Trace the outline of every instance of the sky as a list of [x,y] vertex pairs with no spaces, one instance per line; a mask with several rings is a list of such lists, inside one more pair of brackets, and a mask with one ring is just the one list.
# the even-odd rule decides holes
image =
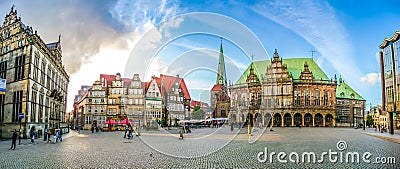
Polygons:
[[381,104],[380,75],[378,54],[379,46],[385,37],[391,37],[396,30],[400,30],[400,12],[398,8],[400,1],[393,0],[381,1],[376,0],[364,1],[350,0],[346,1],[328,0],[282,1],[278,0],[268,1],[165,1],[130,1],[124,0],[108,1],[104,0],[70,1],[48,1],[43,0],[25,1],[0,1],[0,14],[6,15],[14,3],[23,22],[33,27],[47,44],[57,40],[61,33],[63,62],[70,76],[68,90],[67,111],[71,111],[73,99],[81,85],[91,85],[102,74],[115,74],[119,72],[129,79],[135,73],[139,73],[142,80],[149,80],[152,75],[165,74],[184,77],[193,99],[208,102],[210,89],[215,82],[220,43],[223,45],[228,80],[234,83],[251,62],[269,59],[273,55],[274,49],[278,50],[280,56],[284,58],[312,57],[311,50],[315,50],[313,58],[329,77],[340,76],[354,89],[366,99],[367,106]]

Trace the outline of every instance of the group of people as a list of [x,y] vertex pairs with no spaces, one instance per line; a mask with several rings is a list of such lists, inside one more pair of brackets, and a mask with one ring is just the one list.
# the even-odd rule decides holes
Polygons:
[[[59,128],[57,128],[56,130],[55,128],[54,139],[53,143],[60,142],[62,142],[63,138],[62,139],[63,131]],[[39,132],[40,130],[36,134],[35,128],[36,127],[32,126],[29,132],[29,137],[32,145],[33,144],[35,143],[35,138],[37,135],[41,135],[42,133]],[[46,125],[43,133],[44,139],[44,141],[47,143],[52,142],[50,138],[52,134],[50,129],[46,128],[48,127]],[[18,137],[18,133],[17,133],[16,129],[14,129],[12,135],[12,144],[10,149],[8,150],[15,150],[16,146],[16,141]]]

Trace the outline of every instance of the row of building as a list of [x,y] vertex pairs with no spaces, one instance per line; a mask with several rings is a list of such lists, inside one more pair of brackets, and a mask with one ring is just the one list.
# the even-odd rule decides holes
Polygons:
[[136,125],[141,126],[154,126],[158,122],[169,126],[174,125],[177,121],[190,118],[191,102],[191,98],[183,78],[178,75],[172,76],[160,74],[159,77],[153,76],[149,82],[142,82],[138,74],[134,74],[132,78],[122,78],[120,72],[115,75],[111,75],[101,74],[99,78],[90,86],[83,86],[74,100],[74,109],[72,113],[72,121],[74,126],[81,126],[88,129],[92,126],[105,126],[105,121],[112,119],[115,121],[120,121],[127,118]]
[[67,131],[66,116],[66,102],[69,77],[62,62],[61,38],[59,36],[58,41],[51,43],[45,43],[35,30],[23,23],[20,17],[17,17],[17,12],[13,7],[5,17],[4,21],[0,28],[0,77],[6,84],[5,92],[0,95],[0,137],[7,136],[11,136],[12,129],[20,129],[22,136],[26,137],[28,130],[34,127],[36,131],[46,128],[62,128]]

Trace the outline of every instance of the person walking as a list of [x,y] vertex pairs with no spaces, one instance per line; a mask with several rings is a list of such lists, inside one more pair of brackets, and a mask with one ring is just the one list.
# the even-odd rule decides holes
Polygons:
[[59,128],[59,141],[62,142],[62,137],[63,133],[62,129]]
[[125,127],[125,131],[123,139],[124,137],[125,139],[128,131],[129,125]]
[[47,139],[48,135],[47,137],[48,131],[47,125],[45,125],[44,134],[44,142],[46,142],[48,138]]
[[129,139],[132,139],[133,136],[132,131],[133,133],[133,129],[131,125],[129,125],[128,128],[129,133],[128,136]]
[[15,150],[16,146],[16,142],[18,134],[17,136],[17,134],[16,129],[13,130],[12,139],[12,144],[10,149],[8,150]]
[[31,126],[30,135],[31,143],[34,144],[34,136],[35,138],[34,134],[35,136],[34,129],[35,131],[34,125],[32,128]]

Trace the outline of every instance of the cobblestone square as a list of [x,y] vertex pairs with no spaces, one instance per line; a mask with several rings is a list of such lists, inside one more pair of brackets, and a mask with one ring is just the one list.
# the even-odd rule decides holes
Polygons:
[[[179,140],[177,134],[169,134],[163,131],[142,131],[140,137],[133,137],[133,139],[123,139],[124,132],[103,132],[93,133],[86,131],[80,134],[73,134],[56,144],[45,143],[37,138],[35,145],[28,144],[29,140],[23,140],[23,145],[17,145],[16,151],[7,150],[11,144],[10,140],[0,142],[0,168],[400,168],[400,159],[399,154],[400,144],[367,135],[367,131],[345,128],[274,128],[273,133],[268,130],[253,144],[249,144],[245,131],[231,130],[226,126],[219,129],[195,129],[190,133],[184,135],[184,140]],[[288,156],[291,151],[300,154],[304,152],[314,152],[319,160],[322,153],[330,150],[339,152],[337,144],[340,140],[345,141],[348,148],[342,152],[357,152],[361,154],[365,152],[371,153],[370,161],[374,161],[376,157],[395,157],[395,164],[375,164],[362,162],[360,157],[360,163],[351,163],[341,162],[331,163],[326,156],[323,162],[285,163],[279,163],[275,156],[272,162],[258,162],[257,154],[264,151],[266,146],[269,152],[285,152]]]

